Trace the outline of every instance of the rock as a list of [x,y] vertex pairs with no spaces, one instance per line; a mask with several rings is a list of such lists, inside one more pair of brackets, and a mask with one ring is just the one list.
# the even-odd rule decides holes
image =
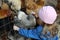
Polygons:
[[45,0],[45,5],[50,5],[54,7],[58,6],[57,5],[57,0]]

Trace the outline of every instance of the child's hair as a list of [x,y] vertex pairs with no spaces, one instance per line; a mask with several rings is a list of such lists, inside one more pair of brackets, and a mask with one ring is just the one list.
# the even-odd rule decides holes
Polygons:
[[52,36],[52,37],[56,35],[58,32],[58,24],[57,26],[56,22],[52,24],[47,24],[42,21],[40,20],[42,19],[37,18],[37,23],[38,25],[42,25],[43,27],[43,31],[42,32],[43,34],[47,34],[48,30],[51,34],[49,35]]
[[58,32],[58,25],[57,27],[56,23],[52,24],[44,24],[43,34],[44,32],[46,34],[48,30],[51,34],[49,35],[51,36],[55,36]]

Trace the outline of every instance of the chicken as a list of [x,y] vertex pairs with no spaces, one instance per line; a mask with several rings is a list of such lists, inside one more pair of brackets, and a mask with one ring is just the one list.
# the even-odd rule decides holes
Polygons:
[[38,11],[43,5],[44,7],[44,0],[25,0],[26,10],[27,14],[31,14],[31,12],[35,12],[36,17],[38,12]]
[[17,25],[19,27],[31,28],[33,28],[36,24],[36,20],[34,16],[30,14],[31,15],[26,15],[24,12],[20,11],[19,10],[17,17],[16,15],[14,19],[15,21],[15,25]]
[[0,10],[0,19],[2,19],[10,15],[10,13],[11,15],[10,10]]

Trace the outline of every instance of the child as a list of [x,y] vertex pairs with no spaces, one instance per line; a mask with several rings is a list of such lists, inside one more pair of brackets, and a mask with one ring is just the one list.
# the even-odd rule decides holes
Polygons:
[[[39,26],[38,26],[34,29],[27,30],[27,29],[16,27],[18,26],[14,26],[13,29],[18,31],[18,33],[26,37],[35,39],[40,40],[58,40],[57,31],[57,29],[55,25],[54,24],[56,23],[54,23],[57,17],[57,14],[54,8],[50,6],[45,6],[41,8],[38,13],[39,19],[41,19],[42,23],[44,23],[45,27],[44,26],[39,24]],[[40,21],[39,20],[39,22],[40,22]],[[48,26],[48,27],[47,28],[47,26]]]

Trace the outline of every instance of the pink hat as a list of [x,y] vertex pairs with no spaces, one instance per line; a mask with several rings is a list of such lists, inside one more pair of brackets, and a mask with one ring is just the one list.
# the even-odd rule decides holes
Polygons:
[[40,19],[45,23],[48,24],[53,24],[57,17],[57,14],[54,8],[50,6],[46,6],[42,7],[39,11],[39,15],[38,13]]

